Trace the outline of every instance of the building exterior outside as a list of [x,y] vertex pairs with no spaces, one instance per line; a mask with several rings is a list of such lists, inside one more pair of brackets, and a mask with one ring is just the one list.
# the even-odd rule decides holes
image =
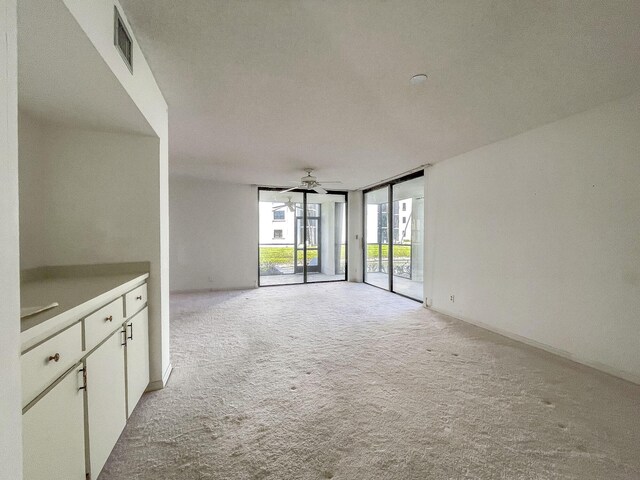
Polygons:
[[292,202],[290,197],[287,202],[275,202],[266,194],[267,199],[259,201],[259,268],[261,276],[302,273],[306,261],[306,273],[315,273],[333,276],[344,274],[346,270],[346,204],[341,196],[312,194],[315,198],[307,203],[306,243],[303,227],[303,202]]

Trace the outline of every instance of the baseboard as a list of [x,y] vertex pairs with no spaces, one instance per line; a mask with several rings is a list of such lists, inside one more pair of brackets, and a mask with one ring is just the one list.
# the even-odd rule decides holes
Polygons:
[[247,286],[230,287],[222,288],[213,288],[199,289],[177,290],[171,290],[169,294],[192,294],[212,292],[230,291],[251,290],[258,288],[257,285],[251,285]]
[[640,376],[626,371],[617,369],[613,367],[584,359],[571,353],[551,346],[505,330],[471,319],[458,317],[448,312],[432,307],[425,307],[430,310],[442,315],[444,315],[463,322],[468,323],[508,338],[545,351],[563,358],[613,376],[635,384],[640,385]]
[[157,391],[163,389],[167,385],[168,381],[173,369],[172,364],[170,364],[165,371],[161,380],[157,380],[150,383],[145,392]]

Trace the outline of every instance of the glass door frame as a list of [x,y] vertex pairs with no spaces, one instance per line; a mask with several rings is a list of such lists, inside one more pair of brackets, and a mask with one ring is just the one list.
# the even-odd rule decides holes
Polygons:
[[[417,171],[367,188],[363,190],[363,199],[362,218],[363,232],[362,230],[363,242],[363,283],[401,296],[423,304],[423,301],[393,290],[393,253],[394,248],[393,233],[393,190],[395,185],[401,183],[417,178],[424,177],[424,170]],[[367,207],[366,194],[388,186],[387,197],[387,234],[388,256],[387,261],[388,285],[388,289],[373,284],[366,281],[367,257],[367,239],[366,235],[367,229],[367,222],[366,211]]]
[[[303,230],[305,238],[307,237],[309,229],[309,220],[315,220],[317,223],[317,235],[318,241],[321,241],[321,216],[308,216],[308,206],[305,194],[303,202],[305,211],[302,216],[295,215],[294,220],[295,224],[294,231],[294,273],[316,272],[320,272],[321,266],[321,250],[318,245],[314,248],[309,248],[308,242],[308,238],[303,239],[302,246],[303,244],[303,264],[298,267],[298,252],[301,250],[298,248],[299,232]],[[307,250],[313,250],[317,251],[317,265],[310,269],[307,263],[306,258]],[[318,204],[320,209],[320,214],[322,208],[321,204]],[[301,222],[304,228],[299,228]]]
[[[309,194],[318,195],[318,193],[312,190],[300,189],[296,188],[289,191],[292,193],[303,193],[303,214],[302,219],[304,227],[303,256],[303,282],[299,283],[267,285],[261,285],[260,278],[260,224],[259,211],[258,215],[258,287],[274,287],[286,285],[298,285],[347,281],[348,277],[348,254],[349,250],[348,245],[349,232],[348,215],[348,192],[337,190],[327,190],[327,195],[338,195],[343,196],[344,200],[345,248],[345,267],[344,278],[339,280],[321,280],[309,282],[308,279],[307,256],[307,220],[308,222],[307,197]],[[260,191],[274,191],[279,192],[287,188],[285,187],[258,187],[257,192],[258,206],[260,203]],[[297,224],[298,218],[297,213],[294,216],[294,221],[295,241],[297,241]],[[309,217],[318,219],[318,236],[320,242],[321,240],[320,232],[321,226],[321,217]],[[297,245],[294,245],[294,275],[297,259]],[[318,262],[320,262],[320,247],[318,244]]]

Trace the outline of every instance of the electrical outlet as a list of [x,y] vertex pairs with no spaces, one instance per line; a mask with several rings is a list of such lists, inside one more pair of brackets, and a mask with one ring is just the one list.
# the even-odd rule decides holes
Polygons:
[[455,301],[455,295],[450,295],[450,300],[453,304]]

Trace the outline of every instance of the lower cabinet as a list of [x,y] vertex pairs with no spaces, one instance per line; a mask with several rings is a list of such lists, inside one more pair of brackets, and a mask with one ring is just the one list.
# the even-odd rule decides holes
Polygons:
[[128,419],[149,384],[149,320],[146,302],[146,283],[119,297],[111,298],[107,304],[68,327],[61,330],[22,354],[22,375],[26,387],[23,391],[23,479],[28,480],[76,480],[97,479],[126,425]]
[[128,408],[127,417],[130,416],[149,383],[149,346],[148,323],[148,308],[144,308],[126,323],[125,327],[127,334],[126,346],[127,352],[127,410]]
[[84,480],[86,475],[85,460],[84,394],[81,388],[83,384],[80,365],[70,371],[23,415],[23,437],[24,457],[23,466],[24,478],[30,480]]
[[85,359],[87,378],[87,408],[90,470],[93,478],[97,478],[126,424],[127,416],[125,385],[125,338],[123,330],[118,330]]

